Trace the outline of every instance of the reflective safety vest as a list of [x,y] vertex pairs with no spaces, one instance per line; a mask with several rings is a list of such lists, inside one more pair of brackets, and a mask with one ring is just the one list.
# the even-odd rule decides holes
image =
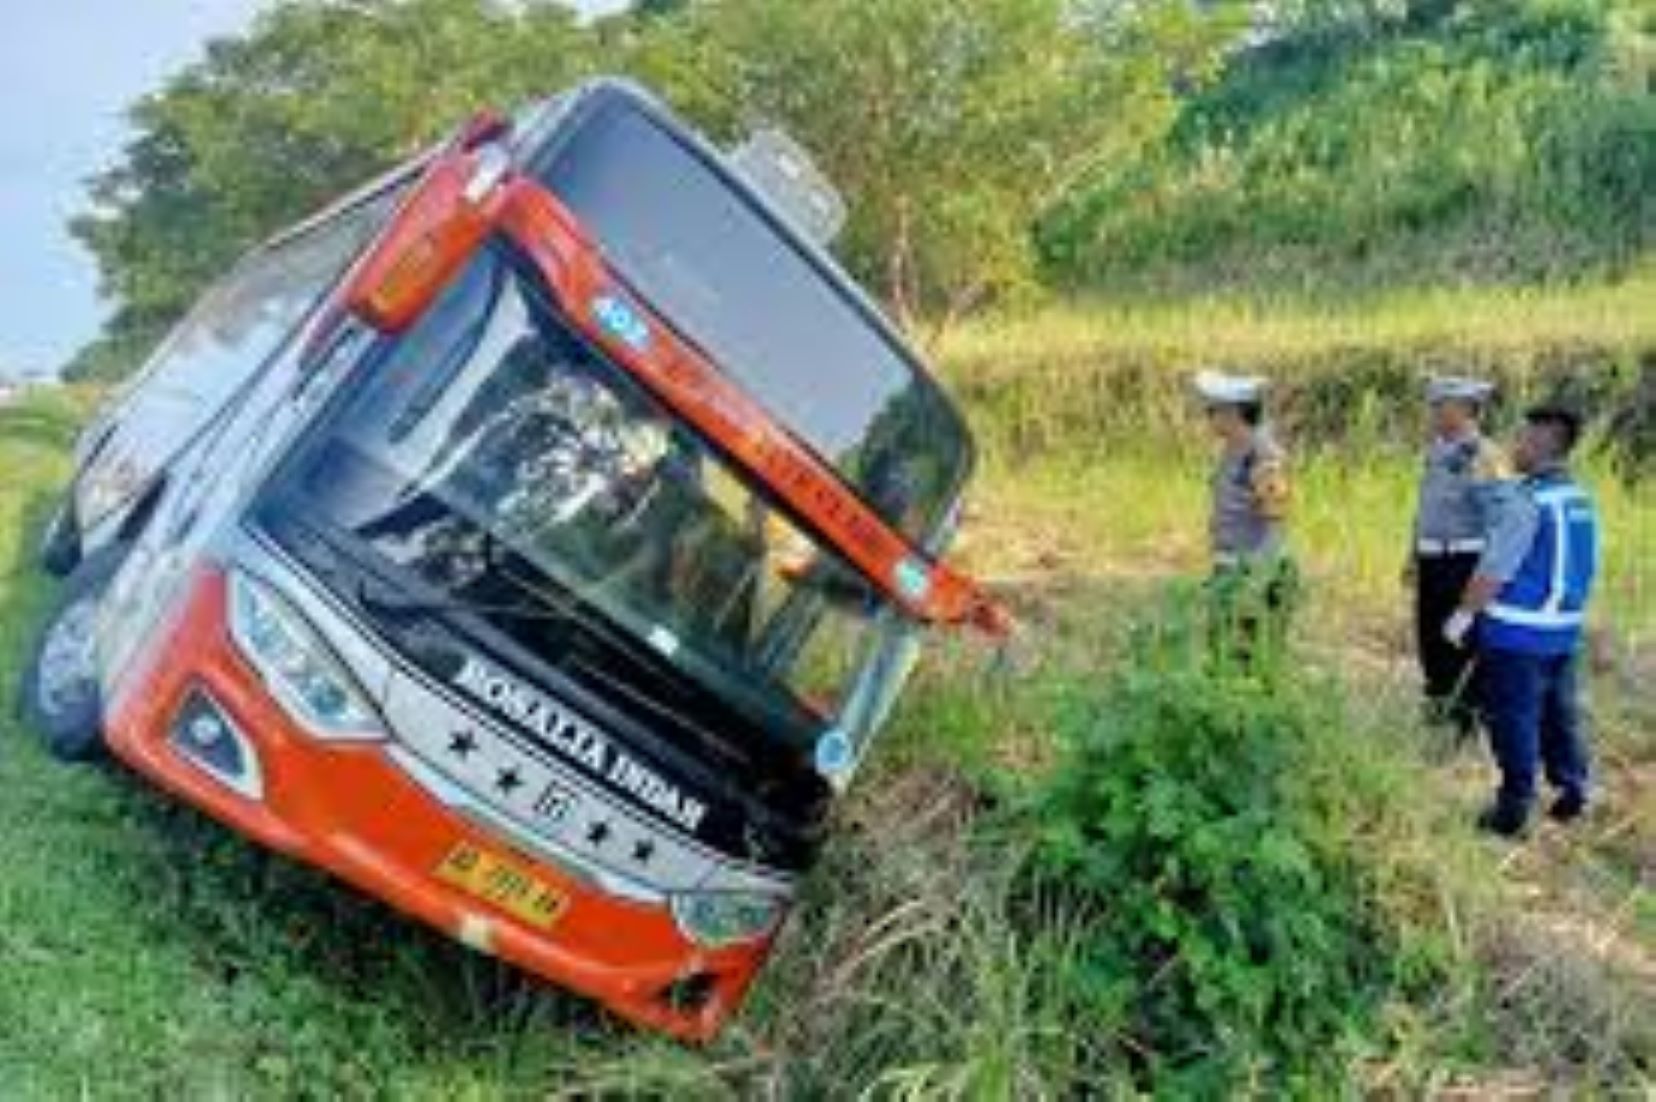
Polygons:
[[1497,649],[1544,655],[1569,654],[1578,647],[1583,633],[1586,608],[1598,566],[1599,539],[1597,515],[1590,497],[1565,474],[1555,473],[1527,481],[1524,485],[1537,513],[1538,522],[1533,542],[1516,575],[1507,583],[1484,613],[1480,644]]

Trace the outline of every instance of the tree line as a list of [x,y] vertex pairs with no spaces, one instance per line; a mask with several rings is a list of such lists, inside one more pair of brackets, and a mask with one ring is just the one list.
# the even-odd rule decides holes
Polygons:
[[[87,205],[71,229],[94,256],[112,312],[103,330],[65,369],[70,378],[112,379],[128,372],[209,281],[258,240],[419,150],[480,107],[510,107],[600,72],[639,78],[716,139],[733,142],[754,125],[779,123],[804,143],[848,198],[852,213],[839,252],[906,325],[945,324],[970,311],[1053,286],[1106,282],[1129,257],[1135,270],[1188,259],[1251,230],[1249,193],[1238,187],[1218,196],[1185,185],[1206,146],[1270,128],[1232,110],[1275,79],[1298,80],[1295,59],[1307,55],[1374,57],[1374,45],[1452,25],[1463,8],[1508,9],[1515,20],[1565,6],[1607,26],[1616,0],[1289,0],[1270,5],[1224,0],[645,0],[617,15],[584,23],[568,4],[544,0],[287,0],[261,14],[246,34],[210,42],[201,56],[131,107],[132,139],[89,184]],[[1307,172],[1290,140],[1266,159],[1294,179]],[[1212,208],[1229,218],[1204,239],[1200,212]],[[1293,210],[1309,201],[1298,192],[1275,206]],[[1644,163],[1633,158],[1625,174],[1643,182]]]

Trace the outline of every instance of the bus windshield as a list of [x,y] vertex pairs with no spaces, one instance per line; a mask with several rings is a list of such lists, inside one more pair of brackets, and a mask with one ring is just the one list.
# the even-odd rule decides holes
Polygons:
[[502,245],[486,247],[409,334],[400,339],[329,419],[300,476],[300,493],[320,517],[442,593],[512,630],[571,602],[592,610],[660,659],[770,729],[793,733],[801,748],[831,723],[856,686],[857,675],[900,619],[862,576],[796,527],[741,475],[662,409],[632,378],[575,335],[533,272]]

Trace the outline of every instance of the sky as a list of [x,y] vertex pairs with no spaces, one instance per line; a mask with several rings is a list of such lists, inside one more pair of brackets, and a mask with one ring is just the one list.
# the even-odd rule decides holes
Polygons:
[[[97,275],[90,257],[67,234],[66,221],[85,206],[84,180],[116,159],[129,133],[122,113],[128,104],[196,57],[209,38],[242,32],[271,0],[8,0],[5,36],[0,37],[0,376],[57,370],[97,329],[108,308],[97,297]],[[618,6],[611,0],[590,0],[574,5],[590,11]]]

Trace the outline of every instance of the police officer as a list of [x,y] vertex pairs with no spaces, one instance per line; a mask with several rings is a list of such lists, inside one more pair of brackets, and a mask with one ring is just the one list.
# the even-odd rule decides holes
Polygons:
[[1528,410],[1512,456],[1523,480],[1499,499],[1488,545],[1457,611],[1445,627],[1445,638],[1459,647],[1472,640],[1480,663],[1484,709],[1501,781],[1495,799],[1478,821],[1481,828],[1507,837],[1525,830],[1536,794],[1538,765],[1557,793],[1548,815],[1564,823],[1584,813],[1589,797],[1589,764],[1579,687],[1583,626],[1599,560],[1599,526],[1593,501],[1570,473],[1567,461],[1583,429],[1580,414],[1564,405],[1548,404]]
[[1286,531],[1291,495],[1287,456],[1264,421],[1264,380],[1203,370],[1194,381],[1211,429],[1221,446],[1211,485],[1210,539],[1214,569],[1210,584],[1223,630],[1239,658],[1251,662],[1262,630],[1269,631],[1269,642],[1280,645],[1297,587],[1297,576],[1287,548]]
[[1452,723],[1465,737],[1475,728],[1475,666],[1468,651],[1449,644],[1442,629],[1456,610],[1484,550],[1493,499],[1511,472],[1501,449],[1481,433],[1480,416],[1494,388],[1490,383],[1464,378],[1437,378],[1426,387],[1434,438],[1426,450],[1405,581],[1414,588],[1416,637],[1429,721]]

